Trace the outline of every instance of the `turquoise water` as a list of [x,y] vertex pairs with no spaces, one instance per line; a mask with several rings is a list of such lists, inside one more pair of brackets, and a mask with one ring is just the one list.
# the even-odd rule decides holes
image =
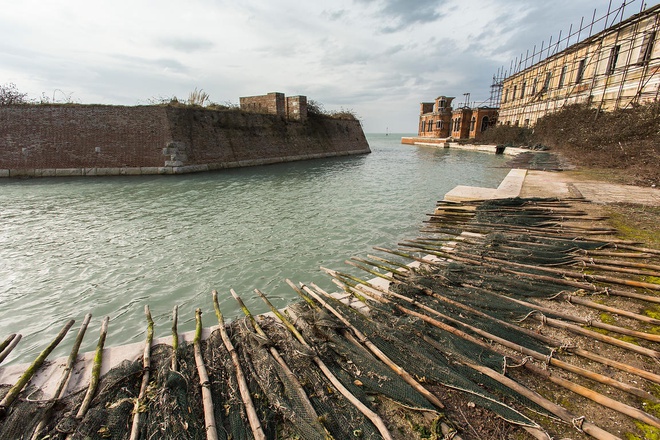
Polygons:
[[[156,337],[169,336],[172,306],[180,305],[180,331],[194,330],[194,308],[202,308],[205,327],[216,324],[210,292],[218,289],[221,309],[228,319],[241,314],[228,291],[233,287],[255,314],[266,311],[265,305],[251,292],[257,287],[282,307],[298,297],[282,280],[314,282],[328,289],[334,286],[318,266],[349,270],[343,261],[351,256],[366,256],[374,246],[394,247],[401,239],[414,237],[437,200],[457,184],[496,187],[506,174],[505,158],[490,154],[400,145],[400,135],[368,135],[372,155],[326,159],[190,175],[174,176],[0,180],[0,339],[15,331],[25,336],[10,358],[12,362],[30,362],[48,343],[67,319],[74,318],[79,324],[86,312],[95,315],[82,350],[94,350],[102,317],[110,316],[107,345],[116,345],[144,340],[144,305],[149,303],[156,325]],[[76,334],[74,329],[54,355],[67,355]]]

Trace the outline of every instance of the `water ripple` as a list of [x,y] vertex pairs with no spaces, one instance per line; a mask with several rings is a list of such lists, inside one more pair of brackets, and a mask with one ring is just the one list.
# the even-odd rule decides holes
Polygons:
[[[215,325],[209,291],[216,288],[220,295],[220,306],[228,319],[241,314],[228,291],[233,287],[255,313],[266,312],[266,306],[252,293],[255,287],[266,292],[280,308],[297,297],[283,281],[284,277],[306,282],[313,281],[330,290],[334,285],[318,270],[321,265],[349,271],[342,261],[353,255],[367,255],[373,246],[394,246],[398,240],[414,235],[438,198],[458,184],[496,187],[505,174],[502,157],[487,154],[401,146],[398,137],[369,136],[372,155],[327,159],[183,176],[170,176],[13,180],[0,180],[0,338],[17,331],[25,335],[10,362],[32,361],[68,318],[81,321],[85,313],[95,313],[90,329],[98,326],[105,315],[111,318],[107,344],[114,345],[143,340],[145,325],[142,306],[149,304],[156,321],[156,336],[168,336],[172,306],[180,305],[180,331],[194,330],[194,308],[202,307],[205,325]],[[94,350],[98,333],[93,330],[81,349]],[[67,344],[54,354],[66,356]]]

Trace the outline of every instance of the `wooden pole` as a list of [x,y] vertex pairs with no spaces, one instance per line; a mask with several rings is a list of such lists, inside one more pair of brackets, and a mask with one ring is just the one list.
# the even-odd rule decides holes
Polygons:
[[172,316],[172,329],[171,327],[172,335],[172,351],[171,366],[171,370],[175,372],[178,371],[178,352],[179,346],[178,327],[178,307],[176,304],[173,309]]
[[[605,384],[650,401],[657,401],[658,399],[650,393],[611,378],[573,365],[545,355],[489,333],[447,316],[432,308],[420,303],[413,299],[387,290],[386,294],[413,304],[423,310],[470,329],[470,330],[509,348],[515,350],[539,360],[545,361],[554,366],[574,373],[595,381]],[[447,302],[451,301],[422,286],[412,284],[412,286]],[[482,314],[493,320],[489,315]],[[510,329],[514,325],[507,325]],[[516,330],[522,330],[518,326]],[[453,304],[461,304],[454,302],[452,301]]]
[[[298,397],[300,402],[304,407],[306,412],[312,417],[309,423],[313,426],[319,423],[319,426],[315,426],[321,433],[325,433],[325,428],[320,424],[318,415],[307,395],[304,390],[303,386],[275,347],[242,300],[233,289],[229,289],[232,295],[239,305],[251,324],[255,332],[261,337],[269,342],[268,349],[274,360],[279,364],[288,380],[293,385],[294,391]],[[256,288],[255,292],[260,292]]]
[[2,363],[5,359],[13,350],[22,338],[22,334],[14,334],[9,336],[6,341],[8,343],[4,347],[0,352],[0,363]]
[[80,346],[87,328],[92,316],[91,314],[87,314],[84,318],[66,364],[56,390],[48,407],[44,413],[39,423],[33,432],[31,440],[36,440],[45,426],[47,422],[48,417],[50,417],[51,411],[56,402],[63,396],[68,385],[72,370],[77,358]]
[[[578,394],[604,406],[660,429],[660,420],[649,414],[637,409],[595,392],[585,387],[578,385],[554,375],[549,372],[538,367],[529,362],[524,363],[518,357],[510,357],[517,362],[524,364],[524,367],[529,369],[534,373]],[[395,306],[404,313],[417,317],[428,323],[488,349],[503,354],[492,346],[457,329],[420,313],[408,309],[399,305]],[[477,333],[481,332],[480,330],[472,327],[471,330]],[[451,318],[443,316],[443,319]],[[465,323],[460,324],[467,326]]]
[[195,360],[200,382],[205,422],[206,440],[218,440],[217,430],[215,424],[215,418],[211,392],[210,387],[210,382],[201,351],[201,340],[202,328],[201,309],[197,308],[195,312],[196,318],[196,327],[195,336],[193,342]]
[[81,419],[84,417],[88,410],[99,383],[102,364],[103,351],[106,338],[109,321],[109,317],[106,316],[102,322],[99,339],[98,341],[93,363],[89,385],[83,401],[76,415],[76,419]]
[[15,400],[26,385],[43,364],[48,355],[53,351],[65,336],[75,321],[70,319],[61,330],[53,341],[42,351],[19,379],[15,385],[11,387],[0,403],[0,420],[6,416],[8,409]]
[[151,358],[151,347],[153,339],[154,328],[154,323],[148,305],[145,305],[145,313],[148,325],[147,326],[147,334],[143,356],[143,375],[139,394],[134,405],[132,427],[130,435],[130,440],[137,440],[139,436],[140,422],[140,418],[141,414],[144,410],[145,401],[145,397],[150,378]]
[[233,363],[239,387],[239,391],[241,395],[246,411],[249,423],[255,440],[265,440],[266,437],[256,412],[244,374],[236,351],[228,335],[225,327],[223,315],[220,310],[217,298],[217,290],[212,292],[215,311],[218,320],[220,333],[225,347],[229,353]]
[[[319,357],[318,355],[314,355],[313,360],[325,376],[336,389],[366,417],[375,425],[384,440],[393,440],[385,424],[378,414],[374,412],[365,405],[350,392],[336,377]],[[296,338],[302,344],[306,347],[312,348],[291,322],[278,310],[272,304],[262,292],[256,291],[259,295],[269,307],[275,315]]]

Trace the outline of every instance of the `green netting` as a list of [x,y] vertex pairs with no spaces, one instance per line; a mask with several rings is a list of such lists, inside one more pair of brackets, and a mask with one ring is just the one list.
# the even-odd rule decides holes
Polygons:
[[[305,390],[325,429],[336,439],[362,438],[367,439],[383,439],[371,422],[361,413],[344,397],[335,388],[316,366],[313,360],[314,352],[291,338],[287,330],[269,319],[263,319],[261,324],[265,331],[280,351],[287,364],[299,379]],[[338,371],[338,367],[330,362],[325,363],[332,371]],[[351,386],[348,382],[341,382],[345,386]]]
[[409,327],[406,316],[397,319],[394,310],[390,309],[380,315],[377,323],[358,315],[354,310],[338,301],[331,301],[333,307],[337,308],[347,319],[396,364],[418,378],[444,385],[451,388],[469,393],[476,403],[491,410],[504,419],[513,423],[529,426],[537,426],[535,423],[514,409],[500,402],[487,391],[453,369],[451,361],[424,341],[421,335],[403,330]]

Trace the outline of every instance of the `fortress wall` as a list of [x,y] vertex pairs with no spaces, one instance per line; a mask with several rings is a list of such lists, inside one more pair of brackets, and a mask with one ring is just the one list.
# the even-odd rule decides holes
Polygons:
[[359,121],[334,119],[318,116],[311,117],[306,122],[290,121],[280,116],[245,112],[233,110],[226,111],[189,107],[163,106],[142,106],[138,107],[69,105],[20,105],[0,108],[0,177],[90,175],[149,174],[174,174],[342,155],[366,153],[370,151]]
[[157,107],[130,107],[87,105],[19,105],[0,108],[0,169],[26,170],[41,169],[59,169],[92,167],[115,168],[163,166],[163,147],[170,138],[166,116],[162,109]]

